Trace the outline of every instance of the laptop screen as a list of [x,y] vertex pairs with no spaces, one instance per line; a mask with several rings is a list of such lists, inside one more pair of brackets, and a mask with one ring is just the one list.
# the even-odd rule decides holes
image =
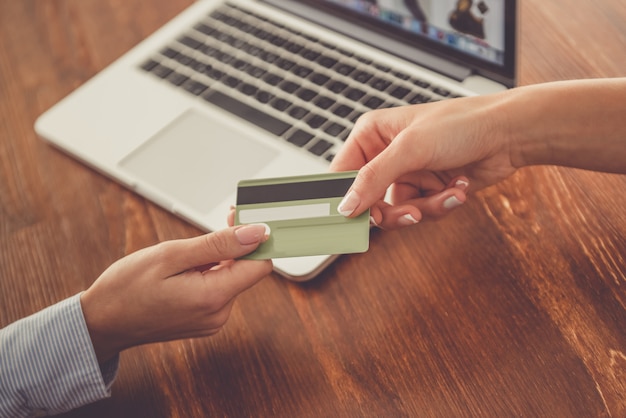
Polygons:
[[[516,12],[517,0],[308,0],[286,1],[282,4],[301,3],[322,10],[334,17],[390,38],[472,69],[475,73],[479,73],[511,87],[515,84],[516,28],[517,21]],[[341,31],[342,28],[330,27]]]
[[333,3],[362,15],[368,16],[384,25],[391,26],[468,55],[498,65],[504,65],[505,55],[505,9],[504,0],[387,0],[322,0],[328,3]]

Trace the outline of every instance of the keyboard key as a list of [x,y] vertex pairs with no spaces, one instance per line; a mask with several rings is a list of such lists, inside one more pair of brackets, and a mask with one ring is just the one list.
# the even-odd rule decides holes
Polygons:
[[286,50],[294,54],[296,54],[300,51],[301,51],[303,47],[301,44],[294,42],[288,42],[282,47]]
[[374,96],[370,96],[363,104],[366,106],[371,109],[376,109],[382,106],[385,101],[384,99]]
[[300,51],[300,55],[304,58],[310,61],[315,61],[320,55],[320,53],[314,50],[306,48]]
[[309,80],[318,85],[323,85],[330,80],[330,77],[320,73],[314,73],[309,76]]
[[289,111],[289,115],[296,119],[300,120],[309,113],[308,110],[305,109],[299,106],[293,106]]
[[316,129],[323,125],[327,120],[328,119],[320,115],[313,114],[313,115],[306,120],[306,122],[311,128]]
[[398,86],[390,92],[390,95],[398,99],[402,99],[403,98],[410,93],[410,89],[400,86]]
[[161,54],[169,58],[174,58],[177,54],[178,56],[178,51],[175,50],[175,49],[167,47],[161,51]]
[[230,54],[219,51],[215,51],[212,55],[214,58],[221,62],[225,64],[227,64],[234,60],[235,58],[231,55]]
[[159,77],[164,79],[168,77],[173,71],[172,69],[166,66],[160,64],[152,68],[151,72],[158,76]]
[[452,93],[448,90],[443,88],[437,87],[433,87],[432,90],[435,93],[439,95],[445,97],[447,97]]
[[356,81],[363,84],[367,82],[372,76],[372,74],[368,72],[360,70],[353,73],[352,73],[351,77]]
[[293,82],[289,81],[285,81],[278,86],[284,91],[288,93],[292,93],[298,89],[299,85]]
[[280,111],[283,111],[287,109],[292,103],[289,101],[282,98],[276,98],[271,104],[274,108]]
[[410,76],[402,72],[398,71],[393,71],[392,74],[396,77],[402,80],[407,80],[411,77]]
[[266,72],[265,70],[254,65],[249,64],[246,68],[245,72],[255,78],[259,78],[263,76]]
[[142,64],[141,67],[142,69],[149,72],[153,70],[155,67],[159,65],[159,62],[156,61],[151,59]]
[[202,62],[194,59],[186,65],[195,71],[203,74],[207,72],[211,69],[211,65]]
[[282,80],[283,82],[283,78],[275,74],[269,73],[262,79],[268,84],[274,86],[278,85]]
[[192,80],[188,80],[188,81],[184,83],[182,87],[187,91],[197,96],[198,96],[204,92],[208,87],[208,86],[200,82]]
[[262,51],[259,53],[259,57],[263,60],[268,63],[273,63],[280,58],[277,54],[266,51]]
[[183,65],[188,65],[194,61],[193,58],[182,53],[179,53],[175,58],[176,61]]
[[244,60],[240,59],[235,59],[229,63],[234,68],[241,71],[241,70],[245,69],[248,65],[248,62]]
[[257,87],[248,83],[243,83],[238,86],[238,90],[244,94],[248,96],[252,96],[256,94],[258,90],[258,88]]
[[250,106],[232,97],[226,95],[218,91],[212,91],[202,97],[207,101],[225,110],[234,114],[251,123],[256,125],[265,130],[275,135],[280,136],[286,132],[291,126],[291,125],[264,112]]
[[319,139],[313,146],[308,149],[310,152],[318,156],[322,156],[325,152],[331,148],[333,144],[325,140],[321,139]]
[[339,117],[345,117],[349,115],[354,109],[352,107],[345,105],[342,104],[333,110],[333,113]]
[[314,102],[314,104],[318,107],[322,109],[327,109],[333,105],[334,103],[335,105],[335,100],[329,97],[323,96],[319,96]]
[[365,92],[359,89],[353,88],[352,88],[344,92],[345,98],[346,97],[354,101],[357,101],[362,98],[365,94]]
[[246,52],[250,55],[256,57],[258,57],[263,51],[263,49],[257,46],[249,44],[250,43],[245,43],[241,48],[242,50]]
[[255,98],[261,103],[269,103],[274,97],[274,95],[267,91],[263,90],[259,90],[255,95]]
[[339,52],[342,56],[347,57],[353,57],[354,55],[354,53],[350,51],[346,50],[342,48],[337,48],[337,52]]
[[371,80],[370,79],[369,85],[375,89],[380,91],[384,91],[393,83],[389,80],[388,80],[380,78],[375,78]]
[[350,121],[354,123],[356,123],[356,122],[361,115],[363,115],[363,112],[354,112],[350,118]]
[[292,134],[287,138],[287,141],[299,147],[302,147],[306,145],[314,136],[311,134],[302,130],[298,129]]
[[344,126],[337,123],[331,123],[329,126],[324,129],[324,133],[325,132],[332,136],[337,136],[343,132],[346,128]]
[[279,58],[274,61],[274,64],[278,66],[280,68],[286,71],[291,69],[295,64],[295,62],[284,58]]
[[334,66],[337,62],[338,61],[334,58],[329,56],[323,55],[322,55],[316,59],[317,63],[326,68],[330,68]]
[[371,59],[360,56],[355,56],[356,59],[361,62],[367,65],[373,64],[372,63],[373,61]]
[[217,69],[213,68],[211,68],[207,73],[206,71],[206,75],[215,80],[220,80],[225,74],[221,71]]
[[241,80],[235,77],[231,76],[228,76],[220,81],[230,87],[234,88],[238,86],[241,82]]
[[335,93],[339,93],[343,91],[347,86],[347,84],[339,81],[335,81],[330,83],[327,87],[329,90]]
[[383,72],[390,72],[391,70],[392,69],[388,66],[378,63],[373,63],[374,67]]
[[200,23],[193,27],[198,31],[203,33],[206,35],[211,35],[214,31],[215,29],[206,25],[207,24]]
[[292,73],[301,78],[305,78],[314,71],[308,67],[300,65],[295,67],[291,70]]
[[421,93],[419,93],[409,99],[408,102],[412,104],[414,104],[427,103],[431,101],[431,97]]
[[427,82],[423,80],[417,79],[413,79],[412,82],[416,85],[423,88],[427,88],[430,87],[430,83]]
[[216,58],[217,55],[222,53],[216,48],[208,45],[203,45],[197,50],[203,53],[205,55],[212,58]]
[[274,45],[278,47],[280,47],[284,45],[287,41],[286,39],[280,36],[276,35],[273,35],[268,38],[268,40],[269,42]]
[[316,92],[310,89],[303,88],[299,90],[298,90],[296,94],[299,98],[307,102],[311,101],[311,100],[317,96]]
[[181,86],[184,82],[188,80],[188,78],[186,75],[174,72],[172,72],[167,78],[168,81],[174,85],[179,86]]
[[340,74],[346,76],[353,72],[356,68],[348,64],[342,63],[338,63],[334,68],[335,71]]
[[184,36],[178,39],[178,41],[182,44],[187,46],[193,49],[198,49],[201,45],[202,47],[203,43],[189,36]]

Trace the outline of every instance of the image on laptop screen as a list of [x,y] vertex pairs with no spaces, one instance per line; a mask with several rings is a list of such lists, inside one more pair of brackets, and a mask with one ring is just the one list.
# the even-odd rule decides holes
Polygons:
[[[367,25],[370,29],[390,38],[394,38],[403,43],[410,43],[419,49],[472,68],[476,72],[498,80],[510,87],[514,85],[515,69],[516,2],[512,0],[300,0],[314,7],[326,8],[342,18],[359,26]],[[418,64],[429,65],[418,60]]]
[[505,13],[504,0],[355,0],[323,0],[329,3],[333,3],[358,13],[366,15],[386,25],[390,25],[444,46],[495,64],[503,65],[505,44],[504,17]]

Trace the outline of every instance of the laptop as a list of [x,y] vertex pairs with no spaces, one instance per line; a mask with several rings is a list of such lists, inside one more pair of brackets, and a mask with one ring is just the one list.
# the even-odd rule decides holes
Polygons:
[[[407,105],[501,91],[515,86],[516,30],[516,0],[199,0],[38,118],[34,127],[38,135],[63,151],[203,230],[212,231],[226,227],[230,205],[234,205],[238,180],[324,173],[360,115],[371,109]],[[301,281],[313,278],[338,257],[333,255],[274,259],[275,270],[288,279]]]

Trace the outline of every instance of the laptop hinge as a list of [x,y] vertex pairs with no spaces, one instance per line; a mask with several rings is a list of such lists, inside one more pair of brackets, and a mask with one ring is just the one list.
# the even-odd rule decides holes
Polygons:
[[406,60],[436,71],[458,81],[462,81],[472,74],[472,70],[465,66],[460,65],[420,50],[386,36],[375,33],[368,29],[329,14],[299,2],[283,0],[261,0],[261,2],[266,3],[287,11],[312,22],[329,28],[334,31],[375,47]]

